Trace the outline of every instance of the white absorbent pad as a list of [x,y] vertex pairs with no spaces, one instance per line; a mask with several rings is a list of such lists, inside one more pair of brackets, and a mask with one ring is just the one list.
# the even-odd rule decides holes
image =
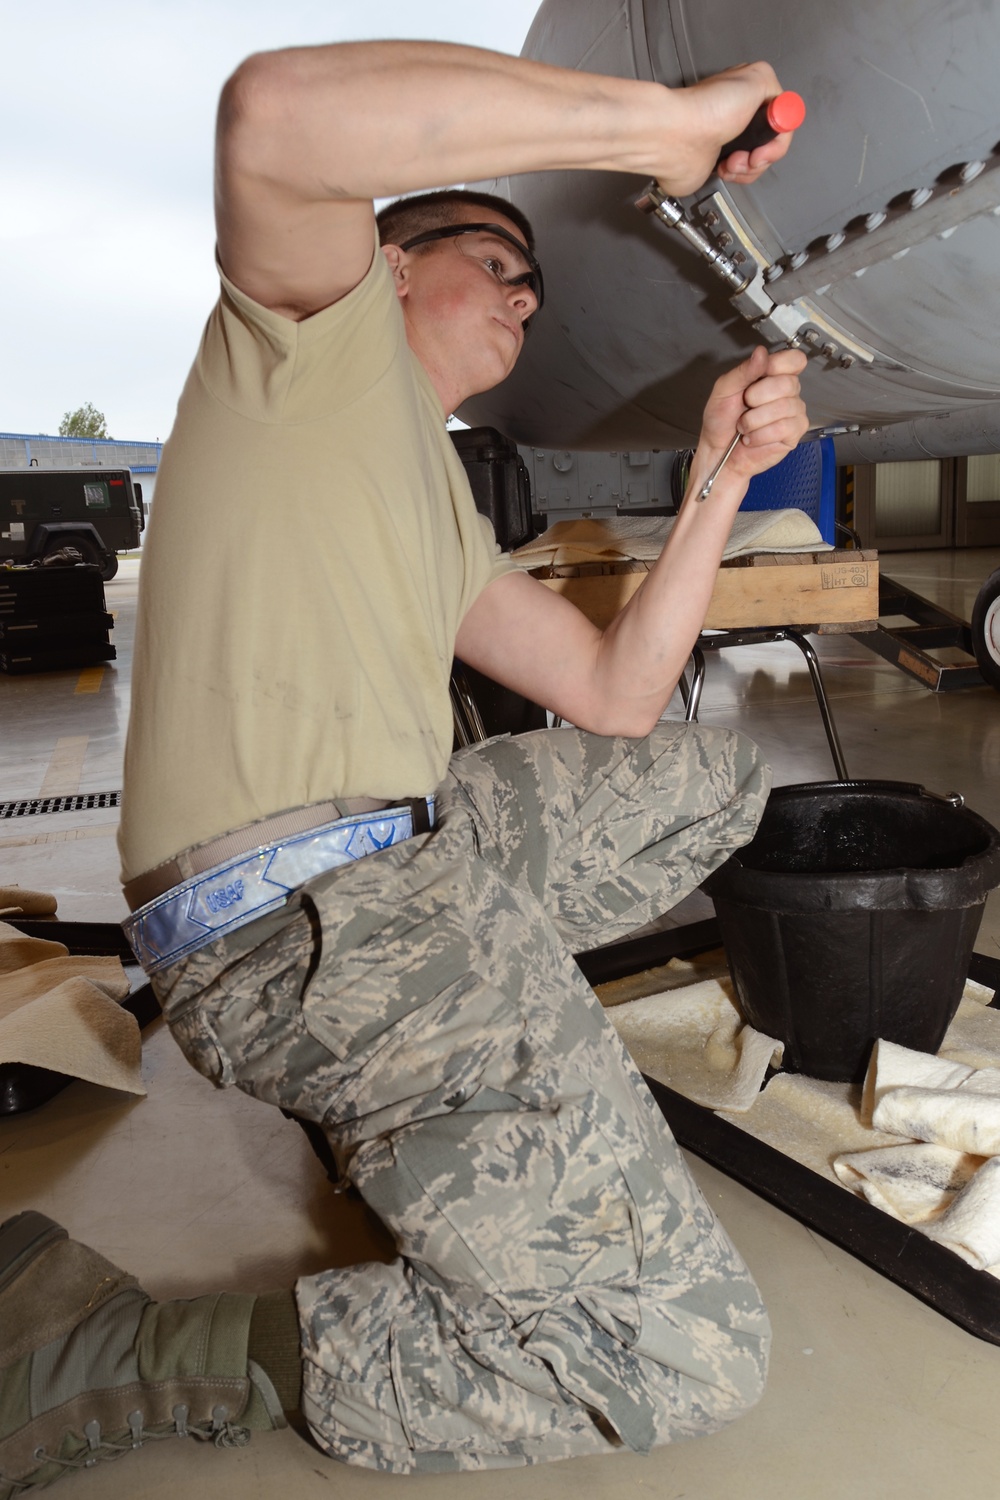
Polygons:
[[874,1050],[864,1088],[779,1072],[761,1089],[769,1066],[780,1065],[782,1045],[743,1023],[728,979],[706,981],[617,1005],[606,1012],[641,1071],[701,1105],[716,1110],[723,1119],[946,1246],[974,1266],[1000,1276],[1000,1012],[986,1007],[993,992],[970,981],[936,1057],[881,1041]]
[[993,992],[970,981],[936,1057],[880,1041],[875,1049],[863,1089],[850,1084],[824,1083],[798,1075],[780,1074],[773,1078],[749,1111],[723,1114],[733,1124],[928,1235],[976,1267],[1000,1276],[1000,1183],[994,1163],[1000,1159],[996,1104],[1000,1103],[1000,1012],[986,1007]]
[[[664,547],[676,518],[672,517],[623,517],[556,521],[543,535],[511,553],[512,559],[522,567],[559,566],[598,562],[655,561]],[[813,520],[802,510],[790,508],[770,511],[741,511],[736,514],[723,556],[727,558],[755,551],[778,552],[809,552],[831,550]]]
[[715,1109],[746,1110],[756,1101],[769,1064],[778,1065],[783,1054],[783,1044],[745,1024],[734,1001],[729,976],[723,980],[713,979],[619,1004],[606,1012],[641,1072],[700,1104]]

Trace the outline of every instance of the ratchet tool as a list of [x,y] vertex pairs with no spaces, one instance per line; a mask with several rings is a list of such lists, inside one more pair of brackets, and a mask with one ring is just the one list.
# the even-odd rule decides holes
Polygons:
[[716,479],[740,441],[741,434],[738,429],[729,446],[705,482],[697,497],[699,502],[704,501],[710,493]]
[[[688,220],[682,203],[664,193],[654,181],[635,202],[641,212],[653,214],[669,227],[676,228],[728,284],[736,292],[744,291],[751,275],[713,245],[703,232]],[[797,129],[805,119],[806,107],[800,95],[792,91],[785,91],[760,106],[746,127],[738,136],[720,147],[719,164],[736,151],[752,151],[780,134]],[[707,498],[719,474],[739,443],[741,435],[738,430],[728,448],[705,482],[697,497],[700,502]]]
[[796,130],[803,123],[806,113],[806,106],[801,96],[793,91],[785,91],[760,106],[745,129],[735,138],[721,147],[718,158],[719,164],[737,150],[750,152],[773,139],[778,135]]

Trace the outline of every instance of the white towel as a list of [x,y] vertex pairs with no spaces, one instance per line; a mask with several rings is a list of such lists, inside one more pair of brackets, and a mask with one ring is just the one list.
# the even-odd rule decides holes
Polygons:
[[995,1275],[1000,1275],[1000,1157],[995,1156],[985,1162],[955,1198],[947,1212],[937,1222],[921,1227],[927,1235],[953,1251],[978,1269],[989,1270]]
[[975,1071],[972,1066],[954,1062],[940,1056],[916,1051],[880,1038],[874,1045],[865,1078],[862,1112],[867,1123],[871,1123],[874,1110],[888,1091],[904,1086],[932,1089],[947,1089],[959,1086]]
[[[942,1056],[931,1056],[881,1040],[874,1047],[863,1090],[862,1116],[877,1131],[904,1138],[908,1143],[841,1155],[832,1163],[839,1179],[872,1203],[922,1231],[976,1267],[1000,1272],[1000,1103],[1000,1068],[989,1065],[978,1068]],[[994,1026],[1000,1020],[993,1011]]]
[[870,1109],[870,1123],[876,1129],[908,1139],[934,1144],[982,1157],[1000,1154],[1000,1068],[990,1067],[977,1069],[881,1040],[874,1047],[865,1081],[863,1111]]
[[983,1163],[983,1158],[928,1144],[886,1146],[842,1155],[833,1163],[838,1178],[877,1207],[908,1224],[924,1226],[950,1208],[957,1195]]

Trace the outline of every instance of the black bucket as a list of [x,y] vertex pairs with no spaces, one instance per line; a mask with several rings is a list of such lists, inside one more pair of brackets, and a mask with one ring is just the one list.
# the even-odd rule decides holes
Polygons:
[[939,798],[914,784],[860,781],[786,786],[772,790],[755,838],[704,883],[714,900],[733,981],[745,1018],[757,1029],[785,1042],[784,1068],[826,1080],[861,1081],[873,1041],[880,1037],[920,1051],[936,1052],[959,1003],[987,894],[1000,883],[1000,833],[956,798]]

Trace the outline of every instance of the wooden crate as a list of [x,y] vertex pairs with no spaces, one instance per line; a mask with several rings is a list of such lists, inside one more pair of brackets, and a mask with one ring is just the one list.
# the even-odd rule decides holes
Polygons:
[[[821,633],[842,633],[875,630],[878,616],[878,554],[874,551],[839,550],[815,553],[755,553],[722,562],[704,624],[706,630],[791,625]],[[634,561],[628,562],[551,566],[531,570],[545,585],[569,599],[602,629],[610,622],[639,587],[652,564]]]

